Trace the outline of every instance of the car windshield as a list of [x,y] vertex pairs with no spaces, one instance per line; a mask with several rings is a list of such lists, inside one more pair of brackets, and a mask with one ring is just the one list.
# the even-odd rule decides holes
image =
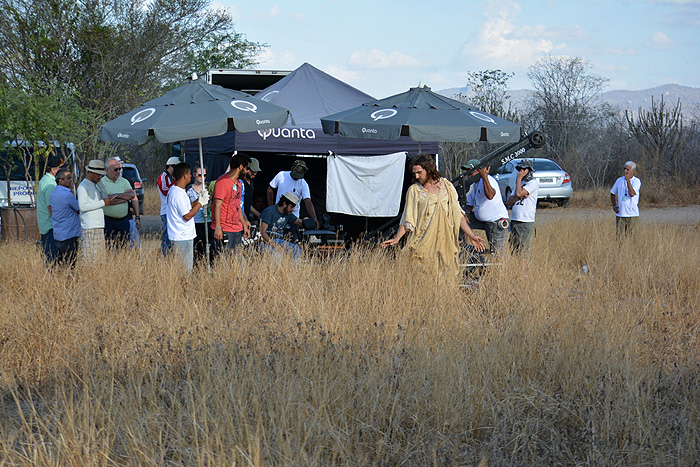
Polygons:
[[137,171],[133,168],[129,167],[123,167],[122,176],[132,181],[138,181]]
[[539,160],[534,162],[534,168],[535,172],[540,171],[558,170],[562,170],[556,163],[550,160]]

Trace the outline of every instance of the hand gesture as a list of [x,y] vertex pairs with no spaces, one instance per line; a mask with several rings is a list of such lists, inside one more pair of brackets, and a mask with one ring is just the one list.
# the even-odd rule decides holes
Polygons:
[[487,177],[490,173],[490,166],[488,167],[481,167],[478,171],[482,178],[486,179]]
[[209,202],[209,195],[208,191],[203,189],[200,193],[199,200],[198,200],[202,207],[205,207]]
[[483,244],[483,240],[479,237],[475,235],[476,236],[470,237],[470,240],[476,251],[480,253],[485,251],[485,248]]
[[381,243],[381,245],[384,249],[385,248],[388,246],[392,246],[397,244],[399,240],[398,238],[394,237],[392,238],[387,240]]

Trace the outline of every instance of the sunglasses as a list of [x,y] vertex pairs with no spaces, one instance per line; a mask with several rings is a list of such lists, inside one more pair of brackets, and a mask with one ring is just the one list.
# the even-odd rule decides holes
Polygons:
[[118,172],[123,170],[123,168],[121,167],[116,167],[118,168],[114,168],[113,170]]
[[[197,177],[201,177],[202,175],[201,173],[197,173],[195,174]],[[206,173],[203,175],[206,176]]]

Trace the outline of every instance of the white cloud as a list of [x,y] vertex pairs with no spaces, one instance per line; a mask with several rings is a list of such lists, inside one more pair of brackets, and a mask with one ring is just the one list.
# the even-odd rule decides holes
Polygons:
[[265,48],[258,58],[261,67],[282,70],[292,70],[297,68],[301,63],[292,51],[286,50],[275,52],[271,51],[270,48]]
[[402,68],[420,68],[424,66],[420,61],[410,55],[395,51],[388,54],[378,49],[366,50],[362,49],[352,53],[349,62],[352,66],[365,69],[379,69]]
[[324,71],[334,77],[340,80],[348,83],[356,87],[357,85],[351,83],[365,82],[366,80],[362,74],[357,71],[353,71],[338,67],[333,65],[328,65],[330,66],[325,67]]
[[658,32],[654,32],[646,42],[646,45],[652,48],[657,49],[665,49],[673,45],[674,41],[665,34],[661,32],[657,31]]
[[612,55],[619,56],[633,56],[637,55],[637,50],[632,47],[629,47],[625,48],[609,48],[605,50],[605,53]]
[[289,16],[291,18],[294,20],[298,20],[299,21],[304,19],[304,14],[302,13],[290,13]]
[[461,57],[471,63],[477,62],[490,67],[505,68],[527,67],[536,61],[539,57],[568,49],[565,42],[555,42],[556,38],[561,37],[565,31],[570,31],[574,39],[585,37],[585,31],[577,26],[565,29],[549,29],[542,25],[526,26],[520,26],[516,24],[517,17],[521,12],[521,7],[513,1],[501,0],[489,0],[485,9],[486,19],[470,41],[462,48]]
[[256,10],[255,15],[261,18],[276,18],[280,16],[281,15],[281,11],[279,7],[275,5],[266,11],[260,11]]

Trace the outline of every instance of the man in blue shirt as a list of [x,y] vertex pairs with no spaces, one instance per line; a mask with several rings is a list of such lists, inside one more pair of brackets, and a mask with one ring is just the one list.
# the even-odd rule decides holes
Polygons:
[[73,182],[73,174],[67,169],[60,169],[55,176],[57,185],[50,195],[50,203],[52,210],[53,235],[57,248],[56,261],[59,263],[67,263],[72,266],[76,261],[79,245],[79,241],[81,234],[81,229],[79,215],[79,205],[77,200],[71,189]]

